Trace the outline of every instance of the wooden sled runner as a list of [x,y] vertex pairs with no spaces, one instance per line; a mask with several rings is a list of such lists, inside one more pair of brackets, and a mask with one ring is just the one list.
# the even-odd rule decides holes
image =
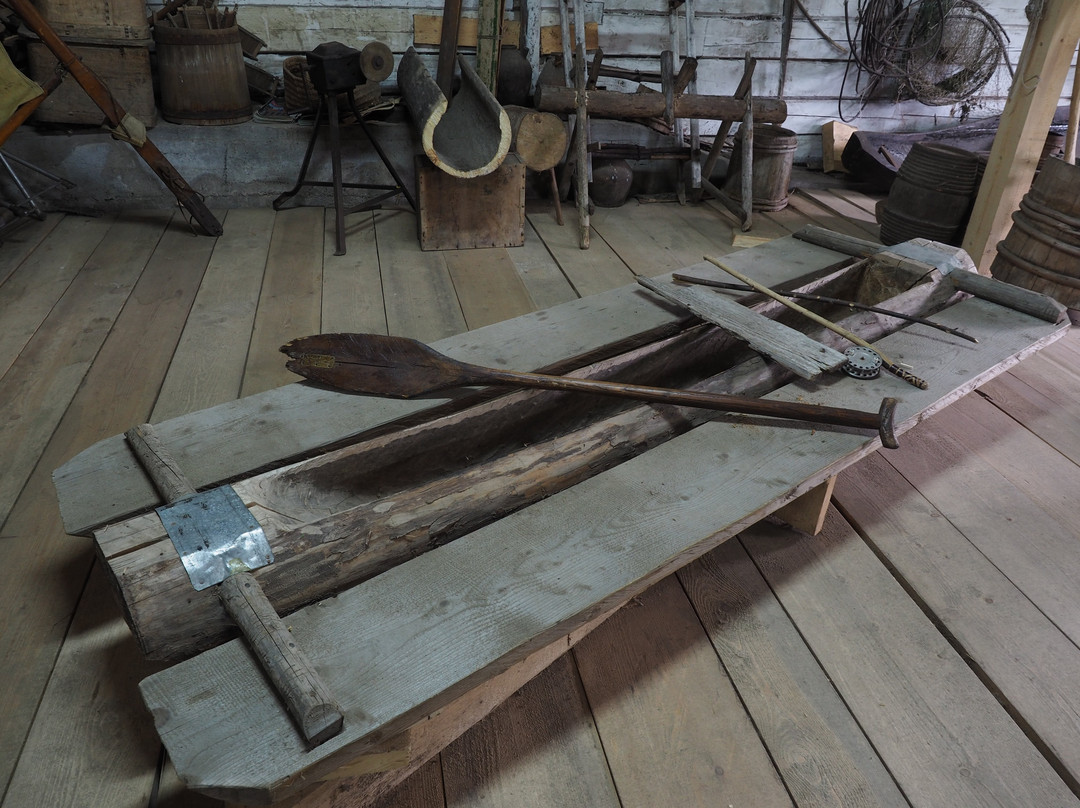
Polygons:
[[[343,732],[314,750],[308,749],[243,644],[233,639],[212,604],[169,602],[169,547],[154,514],[132,516],[158,503],[122,439],[98,443],[57,471],[56,482],[68,530],[95,534],[143,649],[155,657],[188,659],[143,681],[143,695],[178,771],[190,787],[226,799],[260,805],[302,794],[323,778],[397,766],[372,780],[373,791],[415,767],[499,702],[491,694],[512,692],[612,610],[663,576],[819,485],[879,446],[877,437],[858,431],[649,407],[613,410],[543,391],[488,397],[484,391],[452,391],[435,399],[401,401],[347,396],[302,384],[161,423],[156,429],[203,489],[228,481],[259,516],[277,556],[293,560],[259,569],[257,577],[344,708]],[[829,249],[783,239],[727,257],[743,271],[774,287],[791,283],[834,291],[864,284],[871,265],[884,276],[927,277],[890,300],[891,307],[940,311],[934,318],[977,336],[977,345],[913,326],[902,330],[879,316],[857,315],[866,336],[930,382],[924,392],[891,377],[786,383],[774,364],[748,354],[720,360],[717,353],[739,354],[724,336],[635,285],[438,342],[436,349],[468,362],[526,370],[592,367],[589,373],[651,382],[673,374],[686,385],[700,361],[707,377],[768,392],[768,397],[873,410],[884,395],[898,397],[898,434],[1063,334],[1066,328],[954,291],[927,265],[889,254],[855,261]],[[588,456],[587,471],[560,465],[532,475],[493,477],[475,470],[545,444],[551,459],[571,454],[558,433],[565,430],[576,449],[580,430],[598,430],[596,445],[634,446],[624,454]],[[375,516],[392,521],[396,499],[407,501],[402,520],[441,485],[428,521],[396,534]],[[378,545],[384,557],[406,546],[411,560],[361,569],[352,561]],[[479,439],[498,429],[516,438],[516,449],[503,452]],[[469,476],[481,508],[456,512],[450,506],[464,498]],[[476,461],[448,467],[463,442],[471,447]],[[362,474],[373,469],[391,488],[373,491]],[[704,263],[683,271],[717,277],[719,271]],[[370,517],[360,528],[339,516]]]

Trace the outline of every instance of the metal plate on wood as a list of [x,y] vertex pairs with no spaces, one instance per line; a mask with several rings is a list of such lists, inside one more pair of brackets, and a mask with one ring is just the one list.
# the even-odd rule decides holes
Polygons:
[[253,570],[273,562],[273,555],[262,528],[231,486],[222,486],[214,489],[189,496],[156,510],[181,559],[195,590],[199,591],[219,583],[236,571]]

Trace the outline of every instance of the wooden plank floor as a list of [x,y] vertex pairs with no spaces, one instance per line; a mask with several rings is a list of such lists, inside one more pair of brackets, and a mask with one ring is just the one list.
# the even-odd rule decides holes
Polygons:
[[[631,603],[380,801],[382,808],[493,806],[1040,806],[1080,805],[1080,448],[1080,335],[1072,334],[918,427],[896,452],[875,455],[841,475],[823,534],[812,538],[771,522],[757,525]],[[731,220],[715,205],[637,204],[596,211],[591,250],[580,251],[572,225],[558,227],[544,202],[530,203],[523,248],[421,253],[411,212],[383,211],[350,216],[347,255],[333,256],[333,216],[320,209],[222,211],[225,234],[216,240],[194,236],[179,215],[141,211],[94,219],[57,215],[22,229],[0,247],[0,652],[7,676],[0,697],[1,808],[213,806],[221,804],[185,790],[166,763],[135,685],[154,669],[137,651],[86,539],[64,534],[50,480],[51,471],[86,446],[145,420],[156,421],[287,383],[277,345],[304,332],[340,330],[376,331],[433,340],[693,263],[734,250]],[[863,237],[874,235],[873,200],[854,191],[806,189],[784,211],[759,217],[753,235],[776,237],[812,222]],[[357,806],[355,789],[345,781],[308,808]]]

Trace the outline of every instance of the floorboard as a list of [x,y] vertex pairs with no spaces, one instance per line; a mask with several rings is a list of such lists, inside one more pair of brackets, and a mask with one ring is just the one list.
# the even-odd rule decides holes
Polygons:
[[739,694],[786,787],[797,805],[834,806],[908,806],[906,800],[809,648],[739,541],[733,539],[677,573],[709,636],[721,662]]
[[791,805],[790,800],[731,683],[720,665],[699,621],[676,578],[670,575],[620,611],[576,646],[574,652],[623,808],[646,808],[662,804],[695,805]]
[[297,377],[286,369],[279,350],[280,346],[294,338],[319,333],[321,329],[322,274],[324,234],[323,208],[301,207],[280,212],[276,217],[266,261],[265,272],[254,321],[241,391],[243,397],[296,381]]
[[540,808],[559,808],[572,805],[618,808],[619,800],[604,760],[604,752],[571,656],[565,654],[442,753],[447,808],[513,808],[526,804]]
[[[1080,517],[1074,507],[1080,457],[1080,330],[906,433],[902,450],[872,456],[840,476],[823,536],[812,538],[773,524],[758,525],[647,591],[375,804],[380,808],[548,805],[691,805],[1072,806],[1080,792],[1080,593]],[[9,665],[0,698],[0,807],[151,806],[160,748],[135,687],[146,671],[87,541],[64,534],[50,472],[88,445],[145,420],[161,421],[289,381],[276,347],[299,331],[359,330],[403,334],[430,341],[529,311],[634,282],[633,275],[680,268],[733,250],[734,221],[711,202],[693,206],[637,204],[596,211],[591,250],[579,250],[573,209],[560,228],[547,202],[530,200],[523,248],[439,253],[420,251],[412,212],[388,210],[350,215],[345,256],[333,256],[333,219],[321,209],[219,211],[226,232],[218,239],[195,237],[180,217],[147,211],[97,219],[57,214],[23,228],[0,248],[0,434],[4,467],[0,482],[0,652]],[[871,238],[875,199],[853,188],[807,188],[782,211],[757,215],[750,235],[773,239],[810,223]],[[186,790],[166,764],[154,804],[159,808],[218,808],[223,804]],[[320,789],[310,808],[356,808],[365,782],[345,778]]]
[[6,282],[11,275],[41,243],[45,242],[54,228],[67,218],[61,213],[49,213],[44,221],[36,222],[10,233],[0,244],[3,248],[0,252],[0,285]]
[[[3,529],[0,600],[4,613],[21,617],[5,624],[0,649],[12,668],[0,705],[5,716],[0,736],[0,772],[10,776],[17,760],[44,805],[93,804],[78,802],[79,781],[48,780],[53,792],[33,778],[49,777],[46,761],[20,750],[35,714],[44,718],[50,714],[50,701],[41,699],[56,660],[77,649],[83,661],[100,645],[79,646],[64,641],[76,637],[67,631],[90,569],[92,554],[89,540],[65,536],[50,479],[51,469],[87,445],[148,418],[213,243],[204,239],[199,249],[204,250],[202,261],[189,251],[187,261],[176,261],[180,241],[191,238],[187,226],[167,215],[156,220],[158,247],[148,260],[137,252],[125,267],[118,265],[114,272],[134,274],[139,278],[118,316],[49,441]],[[126,730],[138,701],[130,687],[123,700],[123,716],[113,716],[125,728],[112,730],[113,735]],[[103,719],[99,724],[79,724],[92,735],[110,723]],[[112,668],[80,664],[83,673],[106,672]],[[112,622],[123,621],[110,598]],[[81,602],[86,608],[99,609],[101,604],[84,598]],[[48,752],[56,741],[47,737],[41,743]],[[85,743],[99,746],[103,739],[91,736]],[[62,707],[60,720],[73,720]],[[50,692],[63,698],[64,688]],[[145,722],[135,710],[135,723]],[[105,287],[104,296],[117,290]]]
[[20,416],[0,422],[0,445],[5,446],[5,474],[0,479],[0,519],[5,518],[72,399],[162,234],[160,217],[129,215],[93,233],[94,248],[78,273],[1,380],[0,410]]
[[873,745],[912,806],[1076,805],[1080,803],[965,662],[846,522],[834,513],[820,536],[810,537],[760,523],[742,535],[743,542]]
[[870,457],[857,470],[841,473],[834,495],[843,514],[917,598],[924,611],[931,613],[984,680],[992,683],[1009,710],[1019,716],[1027,730],[1047,752],[1051,762],[1075,792],[1080,776],[1080,650],[962,533],[881,457]]
[[394,211],[379,216],[375,221],[388,333],[429,342],[466,331],[466,324],[442,252],[421,252],[416,241],[416,220],[414,214],[404,211]]
[[346,254],[341,256],[334,255],[336,232],[334,216],[326,215],[323,257],[321,332],[388,333],[379,264],[375,217],[388,215],[383,212],[363,211],[345,217],[346,237]]

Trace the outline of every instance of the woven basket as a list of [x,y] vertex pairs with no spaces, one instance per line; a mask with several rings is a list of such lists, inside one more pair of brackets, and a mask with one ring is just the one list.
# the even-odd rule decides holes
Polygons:
[[[307,62],[305,56],[290,56],[283,61],[284,94],[285,112],[292,113],[314,112],[318,104],[318,94],[309,77]],[[358,110],[363,110],[377,103],[381,95],[381,88],[378,82],[366,82],[353,89],[353,96]],[[347,93],[339,93],[337,96],[338,110],[343,115],[350,113]]]

